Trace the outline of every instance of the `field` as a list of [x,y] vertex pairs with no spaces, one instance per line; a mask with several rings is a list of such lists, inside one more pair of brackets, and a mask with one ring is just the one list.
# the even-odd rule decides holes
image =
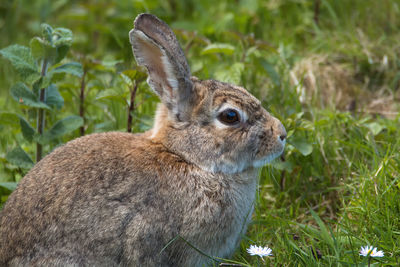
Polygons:
[[[140,132],[150,129],[158,99],[146,83],[144,70],[136,65],[128,38],[128,33],[137,14],[145,12],[157,15],[173,28],[189,61],[192,74],[203,79],[215,79],[242,85],[263,102],[264,107],[282,121],[288,133],[288,142],[283,156],[260,170],[260,182],[253,221],[233,258],[224,260],[222,265],[267,266],[400,266],[400,3],[395,0],[268,0],[203,1],[185,0],[129,0],[48,1],[7,0],[0,3],[0,169],[0,206],[4,203],[18,182],[36,161],[60,145],[81,135],[112,130]],[[273,256],[266,257],[250,256],[246,249],[251,245],[271,247]],[[359,255],[360,247],[371,245],[384,252],[384,257],[365,257]],[[58,35],[59,39],[50,45],[44,44],[35,36],[51,36]],[[40,101],[41,88],[47,88],[47,99]]]

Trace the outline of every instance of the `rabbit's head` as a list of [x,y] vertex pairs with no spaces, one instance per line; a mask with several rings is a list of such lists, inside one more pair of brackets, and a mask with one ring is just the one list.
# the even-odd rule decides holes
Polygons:
[[162,103],[158,107],[154,126],[151,132],[151,139],[162,144],[171,152],[180,156],[186,161],[208,171],[227,173],[237,173],[253,167],[258,168],[280,155],[283,151],[286,139],[286,132],[281,122],[272,116],[262,107],[260,102],[242,87],[213,80],[200,80],[191,76],[189,67],[183,52],[174,34],[167,24],[150,14],[140,14],[134,22],[134,28],[130,33],[130,39],[135,57],[139,65],[145,66],[149,72],[148,84],[160,98]]

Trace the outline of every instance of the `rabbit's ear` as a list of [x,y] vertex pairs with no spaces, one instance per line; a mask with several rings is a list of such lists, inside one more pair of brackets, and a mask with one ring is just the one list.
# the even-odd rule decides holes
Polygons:
[[193,98],[193,85],[190,79],[190,70],[183,52],[177,40],[175,35],[168,25],[153,15],[147,14],[141,14],[135,20],[134,27],[129,34],[134,54],[137,62],[147,68],[149,75],[147,82],[158,95],[163,102],[174,114],[178,120],[184,120],[188,118]]

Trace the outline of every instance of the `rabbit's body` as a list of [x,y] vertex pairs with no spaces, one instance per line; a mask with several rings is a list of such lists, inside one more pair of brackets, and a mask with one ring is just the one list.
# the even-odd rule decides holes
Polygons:
[[136,135],[114,132],[86,136],[75,140],[57,149],[35,166],[21,182],[4,209],[4,214],[1,218],[3,227],[10,220],[10,229],[2,228],[0,238],[1,249],[0,260],[2,264],[15,257],[11,265],[31,264],[39,266],[52,265],[75,264],[81,266],[130,266],[139,263],[149,266],[201,266],[210,260],[198,253],[193,253],[193,249],[178,238],[162,252],[163,247],[170,241],[180,236],[207,254],[229,257],[232,253],[251,213],[256,183],[253,170],[237,174],[212,174],[188,163],[169,151],[161,144],[148,139],[149,134]]
[[161,99],[152,130],[142,134],[114,133],[93,134],[76,139],[57,149],[41,160],[23,179],[9,198],[0,215],[0,265],[21,266],[201,266],[212,263],[211,257],[223,258],[231,256],[247,226],[252,213],[257,180],[257,169],[281,154],[284,148],[286,135],[283,125],[262,108],[261,103],[243,88],[212,80],[203,81],[191,76],[187,62],[173,32],[167,25],[152,15],[142,13],[135,21],[135,29],[130,32],[130,38],[136,59],[140,65],[144,65],[149,73],[148,83]]

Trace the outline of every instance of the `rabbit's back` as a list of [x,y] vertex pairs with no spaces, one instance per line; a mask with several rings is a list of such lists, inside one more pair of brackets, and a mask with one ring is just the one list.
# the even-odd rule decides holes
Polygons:
[[226,180],[224,176],[206,174],[200,169],[187,163],[180,157],[170,152],[162,145],[146,138],[146,134],[137,135],[116,132],[91,135],[77,139],[57,149],[37,164],[21,182],[16,190],[10,197],[2,212],[0,219],[0,264],[15,258],[10,262],[19,265],[26,263],[41,265],[73,264],[80,265],[128,265],[133,262],[149,265],[177,264],[182,265],[203,263],[207,259],[199,255],[194,257],[191,247],[178,239],[163,251],[163,247],[172,239],[181,236],[211,255],[220,255],[229,256],[232,252],[251,212],[252,196],[255,189],[255,179],[247,179],[246,175],[239,175],[236,181]]
[[[122,236],[126,226],[133,218],[132,209],[141,210],[145,200],[150,198],[154,191],[155,176],[146,171],[146,160],[152,156],[149,150],[138,157],[134,155],[149,144],[144,144],[145,140],[134,135],[118,133],[109,133],[91,135],[75,140],[56,150],[36,165],[21,182],[16,190],[11,196],[4,208],[1,219],[1,260],[8,258],[13,255],[26,254],[30,249],[34,255],[56,250],[71,252],[75,250],[78,255],[83,251],[91,251],[95,254],[113,257],[121,253],[122,245],[117,243],[124,242],[123,238],[116,238]],[[136,167],[140,164],[141,168]]]

